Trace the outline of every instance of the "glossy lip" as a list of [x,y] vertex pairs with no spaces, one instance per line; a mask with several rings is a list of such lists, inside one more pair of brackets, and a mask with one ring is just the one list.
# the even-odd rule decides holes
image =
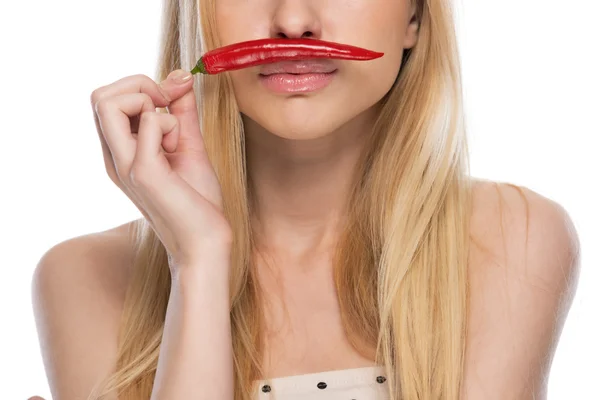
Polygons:
[[337,69],[331,60],[303,60],[301,61],[286,61],[266,64],[261,67],[259,78],[266,88],[276,93],[289,94],[309,93],[322,89],[331,83],[336,73]]

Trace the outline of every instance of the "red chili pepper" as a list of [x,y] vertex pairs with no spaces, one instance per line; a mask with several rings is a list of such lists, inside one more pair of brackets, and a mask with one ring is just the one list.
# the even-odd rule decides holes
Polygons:
[[350,60],[370,60],[382,57],[383,53],[376,52],[353,46],[323,41],[315,39],[259,39],[225,46],[205,53],[198,61],[191,73],[215,74],[279,61],[324,58]]

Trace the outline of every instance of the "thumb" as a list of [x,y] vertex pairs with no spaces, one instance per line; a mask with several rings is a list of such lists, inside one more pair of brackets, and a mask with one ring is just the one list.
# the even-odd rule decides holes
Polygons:
[[170,73],[164,81],[159,84],[161,90],[170,102],[168,106],[169,112],[177,117],[180,123],[179,138],[176,151],[179,152],[191,151],[193,152],[204,151],[204,144],[201,136],[197,105],[194,90],[194,79],[192,74],[185,70],[179,69]]

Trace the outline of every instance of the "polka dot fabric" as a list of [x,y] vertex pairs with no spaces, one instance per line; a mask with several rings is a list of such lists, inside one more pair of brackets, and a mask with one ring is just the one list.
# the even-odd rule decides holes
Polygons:
[[291,376],[259,381],[258,384],[256,400],[389,400],[390,396],[388,391],[383,367],[368,367],[364,368],[330,371],[312,374]]

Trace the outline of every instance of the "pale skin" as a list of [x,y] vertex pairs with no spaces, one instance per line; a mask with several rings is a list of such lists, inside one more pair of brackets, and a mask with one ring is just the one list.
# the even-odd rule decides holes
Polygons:
[[[372,107],[392,85],[404,49],[416,45],[417,27],[408,1],[366,0],[295,1],[289,0],[216,0],[219,35],[224,44],[264,37],[312,37],[352,44],[385,52],[387,56],[370,64],[340,64],[336,81],[322,92],[292,97],[268,93],[258,82],[255,69],[242,70],[232,74],[237,100],[245,119],[249,169],[259,202],[256,226],[262,250],[272,258],[282,286],[276,289],[269,268],[260,264],[260,280],[274,301],[284,300],[290,317],[283,326],[281,311],[275,307],[267,312],[265,368],[269,378],[374,365],[351,347],[342,331],[336,295],[331,276],[330,252],[336,238],[351,171],[374,113]],[[191,81],[178,84],[169,79],[157,86],[149,77],[133,76],[95,90],[92,99],[99,126],[108,173],[152,223],[175,260],[170,266],[174,281],[152,400],[192,397],[204,392],[208,399],[231,400],[231,348],[227,317],[227,258],[230,235],[220,211],[220,192],[210,166],[204,162],[199,127]],[[511,185],[475,180],[471,235],[477,243],[470,248],[469,271],[471,290],[463,400],[545,399],[550,364],[575,290],[578,273],[578,240],[570,218],[558,204],[526,188],[525,199]],[[51,248],[38,263],[33,282],[34,307],[45,364],[54,400],[85,399],[95,382],[114,371],[117,347],[116,334],[133,256],[128,223],[109,230],[70,239]],[[162,145],[170,155],[170,168],[184,180],[178,180],[158,169],[157,152],[146,152],[145,163],[134,164],[122,131],[115,127],[118,116],[139,114],[153,106],[168,106],[171,114],[163,119],[147,117],[139,134],[153,132],[155,149]],[[153,177],[164,176],[164,184],[184,193],[195,193],[180,216],[168,206],[174,199],[156,197],[142,167],[153,168]],[[526,237],[526,203],[529,208],[529,233]],[[122,97],[129,93],[145,93],[144,97]],[[180,222],[203,220],[202,226]],[[201,249],[212,249],[210,258]],[[185,144],[173,151],[178,141]]]

